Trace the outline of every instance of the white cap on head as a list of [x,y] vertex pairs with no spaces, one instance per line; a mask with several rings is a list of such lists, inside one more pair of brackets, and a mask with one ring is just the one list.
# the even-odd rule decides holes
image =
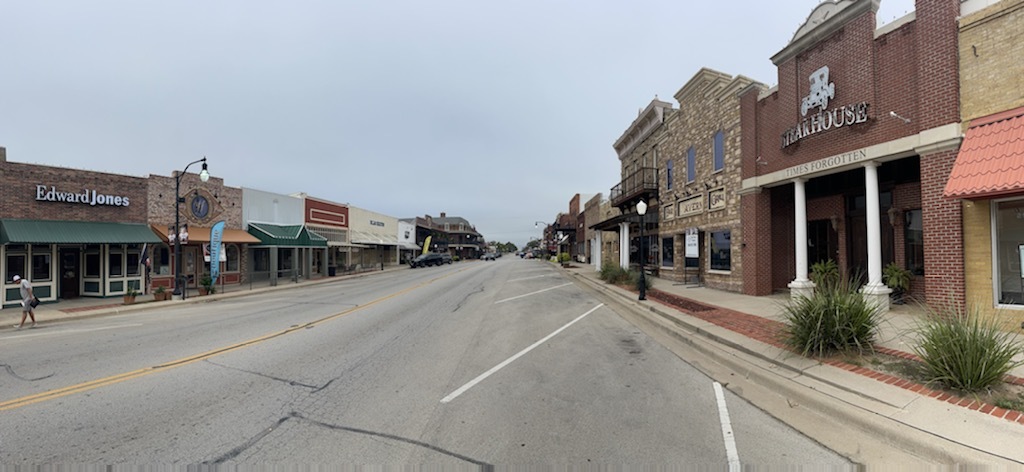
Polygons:
[[16,282],[20,281],[21,277],[18,275],[14,275],[13,280],[15,282]]

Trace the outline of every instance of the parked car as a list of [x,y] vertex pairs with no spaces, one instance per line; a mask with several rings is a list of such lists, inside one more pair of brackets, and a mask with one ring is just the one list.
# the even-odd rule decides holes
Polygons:
[[410,268],[424,267],[433,265],[438,266],[444,263],[441,255],[436,253],[429,253],[423,254],[409,261]]
[[441,263],[453,264],[453,259],[450,253],[442,253],[440,254],[442,259]]
[[480,258],[483,260],[489,260],[493,261],[496,260],[496,255],[493,253],[486,253]]

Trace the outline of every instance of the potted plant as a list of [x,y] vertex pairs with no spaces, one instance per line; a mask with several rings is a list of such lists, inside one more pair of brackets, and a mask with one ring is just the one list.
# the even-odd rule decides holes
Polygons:
[[157,286],[154,290],[153,295],[154,293],[154,301],[163,301],[168,299],[169,294],[163,286]]
[[212,278],[208,275],[204,275],[204,277],[200,280],[200,284],[199,293],[201,296],[215,293],[215,289]]
[[893,290],[891,298],[894,304],[903,304],[906,291],[909,290],[912,276],[911,272],[899,266],[896,262],[892,262],[883,269],[883,283]]
[[132,287],[130,287],[125,294],[123,298],[125,306],[126,305],[134,304],[136,297],[138,293],[137,290]]

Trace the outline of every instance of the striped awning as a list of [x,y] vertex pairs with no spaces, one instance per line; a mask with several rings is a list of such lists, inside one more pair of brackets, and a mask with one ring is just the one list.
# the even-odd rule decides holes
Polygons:
[[266,223],[249,223],[249,227],[248,232],[260,240],[262,245],[269,246],[298,247],[327,247],[327,239],[302,225],[278,225]]

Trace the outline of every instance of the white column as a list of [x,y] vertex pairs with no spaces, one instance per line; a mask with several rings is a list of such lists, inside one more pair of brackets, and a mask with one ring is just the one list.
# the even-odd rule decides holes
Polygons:
[[863,295],[871,302],[876,302],[883,313],[889,311],[889,295],[892,291],[882,282],[881,227],[881,215],[879,198],[878,163],[874,162],[865,163],[866,224],[868,247],[868,283],[862,289]]
[[597,271],[601,271],[602,259],[602,250],[603,246],[602,235],[602,230],[596,231],[592,249],[591,253],[592,255],[593,261],[592,261]]
[[807,217],[805,179],[794,179],[795,233],[796,278],[788,285],[791,289],[791,298],[813,296],[814,283],[808,279],[808,254]]
[[620,267],[629,270],[629,241],[630,235],[628,222],[624,222],[620,224],[620,232],[619,236],[620,250]]

